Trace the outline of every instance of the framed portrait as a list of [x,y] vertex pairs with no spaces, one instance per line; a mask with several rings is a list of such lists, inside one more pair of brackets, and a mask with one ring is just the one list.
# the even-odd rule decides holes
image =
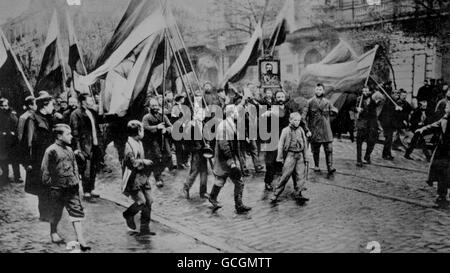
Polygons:
[[259,71],[259,78],[261,86],[262,87],[280,87],[281,83],[281,77],[280,60],[268,59],[260,59],[258,63]]

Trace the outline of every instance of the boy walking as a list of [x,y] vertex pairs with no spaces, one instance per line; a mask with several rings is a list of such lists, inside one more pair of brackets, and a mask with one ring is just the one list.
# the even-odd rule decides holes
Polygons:
[[83,235],[81,222],[84,218],[84,212],[80,197],[79,188],[80,180],[74,152],[70,147],[72,141],[71,128],[65,124],[57,124],[54,129],[56,136],[56,140],[54,144],[47,148],[44,155],[41,167],[42,175],[42,181],[43,185],[49,188],[48,194],[49,194],[48,210],[49,214],[48,220],[50,224],[52,242],[58,244],[64,243],[64,241],[59,235],[57,231],[57,226],[61,219],[64,207],[67,210],[75,232],[81,250],[86,251],[92,249],[86,245]]
[[[282,162],[283,166],[282,175],[271,199],[272,204],[273,203],[277,202],[278,198],[283,192],[288,181],[292,177],[294,185],[294,189],[297,196],[297,201],[305,202],[310,200],[302,196],[302,191],[304,188],[305,181],[301,177],[303,173],[304,169],[308,162],[306,159],[306,150],[307,142],[305,132],[300,126],[301,116],[298,112],[295,112],[290,115],[289,123],[290,122],[289,126],[283,129],[278,146],[277,162]],[[300,186],[298,183],[300,179]]]
[[137,121],[130,121],[127,126],[128,136],[128,140],[125,146],[125,155],[123,163],[124,174],[123,175],[123,188],[122,188],[124,195],[132,198],[134,202],[123,214],[128,227],[132,230],[136,230],[136,225],[134,219],[135,215],[141,212],[140,233],[142,235],[156,235],[156,233],[150,231],[151,211],[152,200],[151,195],[151,186],[149,181],[149,177],[151,172],[152,161],[145,159],[145,155],[142,140],[144,136],[144,128],[141,122]]

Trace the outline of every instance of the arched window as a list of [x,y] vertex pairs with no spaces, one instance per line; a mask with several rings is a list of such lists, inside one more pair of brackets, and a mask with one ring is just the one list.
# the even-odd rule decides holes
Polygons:
[[322,57],[320,53],[316,49],[312,49],[308,51],[305,56],[304,63],[305,67],[308,65],[317,63],[321,61],[322,59]]

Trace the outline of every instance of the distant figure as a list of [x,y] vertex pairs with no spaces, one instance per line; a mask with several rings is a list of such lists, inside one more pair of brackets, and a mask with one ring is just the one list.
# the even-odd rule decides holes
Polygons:
[[362,154],[362,150],[363,142],[365,141],[367,145],[364,159],[366,164],[371,164],[371,155],[375,147],[379,134],[378,117],[378,113],[377,109],[382,100],[381,94],[377,93],[373,95],[371,91],[367,86],[363,88],[362,94],[357,101],[356,112],[357,146],[357,167],[363,167]]
[[0,182],[9,182],[9,165],[11,164],[13,168],[14,178],[13,182],[19,183],[23,182],[20,176],[19,159],[16,154],[18,142],[17,137],[17,128],[18,120],[16,112],[12,110],[9,106],[9,101],[5,98],[1,98],[0,101],[0,167],[2,170],[2,174],[0,178]]
[[331,104],[329,100],[324,97],[325,88],[323,84],[318,84],[315,89],[315,96],[308,103],[304,110],[306,114],[304,114],[308,123],[308,127],[311,131],[311,142],[312,150],[315,166],[315,172],[320,172],[320,149],[322,145],[324,148],[326,162],[329,176],[333,174],[337,171],[333,166],[333,135],[330,122],[330,116],[338,113],[338,110]]
[[439,196],[436,201],[437,204],[442,205],[447,203],[447,199],[448,191],[450,180],[450,128],[448,121],[450,114],[450,103],[448,103],[445,109],[445,113],[444,117],[440,120],[430,125],[421,128],[416,131],[416,133],[421,134],[427,133],[428,131],[439,130],[439,142],[435,151],[430,168],[429,175],[427,183],[432,186],[434,182],[438,182],[438,187],[437,192]]

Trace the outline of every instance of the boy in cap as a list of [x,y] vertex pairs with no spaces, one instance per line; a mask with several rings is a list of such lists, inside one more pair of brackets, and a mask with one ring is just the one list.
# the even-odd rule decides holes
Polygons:
[[57,232],[57,226],[61,219],[63,210],[65,207],[73,226],[74,230],[82,251],[86,251],[92,249],[86,245],[83,235],[81,222],[84,218],[84,211],[80,198],[79,187],[80,181],[77,164],[75,159],[75,155],[70,146],[72,141],[71,128],[65,124],[57,124],[53,131],[56,136],[56,140],[54,144],[47,148],[44,155],[41,168],[43,185],[49,187],[48,220],[50,222],[52,242],[59,244],[64,242]]
[[142,235],[156,235],[156,233],[150,231],[149,225],[151,220],[151,208],[152,204],[151,191],[151,186],[149,180],[149,178],[151,171],[150,167],[154,164],[151,160],[145,159],[145,155],[142,140],[144,136],[144,131],[143,124],[139,121],[130,121],[127,126],[128,136],[128,140],[125,147],[125,157],[123,162],[124,166],[123,183],[123,192],[127,197],[131,197],[134,202],[123,214],[128,227],[132,230],[136,230],[136,225],[134,221],[134,218],[137,213],[141,212],[140,233]]

